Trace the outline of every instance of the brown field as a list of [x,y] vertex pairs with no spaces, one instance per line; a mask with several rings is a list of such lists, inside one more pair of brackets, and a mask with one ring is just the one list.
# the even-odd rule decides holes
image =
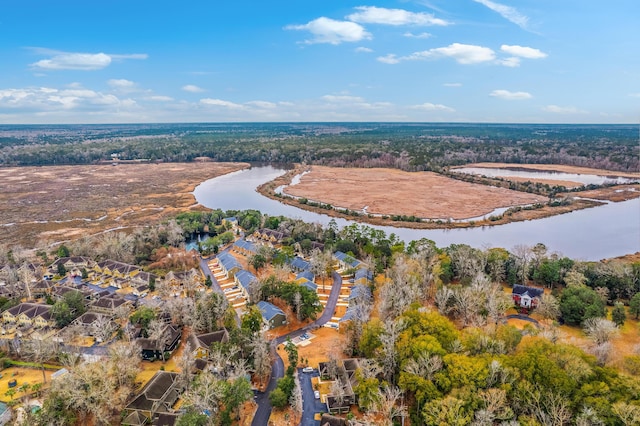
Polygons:
[[336,168],[313,166],[310,173],[304,175],[299,184],[287,187],[284,191],[288,194],[359,211],[368,205],[367,212],[372,214],[403,215],[434,219],[462,219],[480,216],[490,213],[497,208],[536,203],[546,201],[545,197],[511,190],[470,183],[448,178],[432,172],[405,172],[400,170],[375,168],[371,169]]
[[0,228],[0,243],[17,244],[32,247],[41,242],[53,243],[88,234],[94,234],[111,229],[127,228],[147,223],[196,206],[192,192],[196,185],[208,179],[248,167],[245,163],[163,163],[157,164],[121,164],[117,166],[107,165],[0,168]]
[[588,174],[604,176],[635,178],[640,178],[640,173],[632,173],[606,170],[583,167],[551,164],[523,164],[501,163],[472,163],[460,167],[496,168],[500,168],[514,170],[542,171],[549,172],[559,172],[579,174]]

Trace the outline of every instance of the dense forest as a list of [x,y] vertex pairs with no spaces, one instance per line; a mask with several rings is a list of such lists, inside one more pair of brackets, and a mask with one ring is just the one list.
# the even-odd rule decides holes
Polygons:
[[640,148],[638,144],[638,129],[633,125],[554,125],[504,124],[344,123],[260,123],[254,124],[176,124],[32,126],[0,125],[0,165],[9,166],[71,164],[88,164],[115,159],[176,162],[193,161],[200,157],[208,157],[216,161],[303,163],[334,166],[391,167],[410,171],[433,170],[438,171],[443,167],[474,162],[549,163],[592,167],[631,172],[640,170]]

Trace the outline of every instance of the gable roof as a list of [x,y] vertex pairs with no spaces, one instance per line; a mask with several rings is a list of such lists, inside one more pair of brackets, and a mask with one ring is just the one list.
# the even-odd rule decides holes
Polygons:
[[512,290],[512,294],[523,296],[528,293],[528,296],[532,298],[539,297],[544,293],[544,290],[539,288],[526,286],[522,285],[519,285],[515,284]]
[[318,287],[315,283],[305,278],[300,279],[295,281],[300,285],[305,287],[314,292],[316,292]]
[[249,271],[243,269],[237,272],[236,272],[235,276],[238,280],[241,285],[248,291],[249,291],[250,284],[255,281],[257,281],[257,277]]
[[360,268],[356,271],[354,279],[357,281],[358,280],[365,279],[370,282],[373,278],[373,273],[367,268],[362,267],[364,268]]
[[156,412],[165,412],[175,404],[179,396],[179,392],[176,388],[176,384],[179,374],[165,371],[158,371],[143,388],[141,392],[126,408],[132,410],[151,411],[154,407]]
[[231,254],[227,252],[223,252],[217,256],[219,263],[225,270],[229,271],[235,268],[239,269],[243,268],[238,261]]
[[243,239],[239,239],[239,240],[235,242],[233,246],[238,249],[244,250],[252,253],[256,253],[258,251],[257,250],[256,246],[252,243]]
[[356,285],[352,287],[348,298],[349,300],[350,301],[358,298],[362,298],[371,299],[372,296],[371,291],[369,287],[364,285]]
[[360,263],[360,261],[356,259],[352,256],[340,251],[335,251],[334,256],[337,260],[346,264],[352,267],[357,267]]
[[261,312],[264,319],[270,321],[278,315],[286,316],[282,310],[276,306],[268,302],[264,301],[259,301],[257,305]]
[[138,426],[145,425],[148,419],[147,417],[138,411],[134,411],[128,415],[122,422],[121,424],[123,425],[130,426]]
[[295,269],[302,270],[306,270],[310,268],[310,263],[307,261],[298,256],[295,256],[290,262],[291,267]]
[[314,281],[315,276],[311,271],[307,270],[301,272],[296,275],[296,280],[302,279],[306,279],[310,281]]

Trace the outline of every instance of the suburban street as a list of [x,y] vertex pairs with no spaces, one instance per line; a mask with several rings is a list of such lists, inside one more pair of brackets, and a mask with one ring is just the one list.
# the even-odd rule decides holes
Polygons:
[[[322,326],[330,320],[333,315],[340,294],[342,283],[342,277],[335,270],[332,275],[333,279],[333,283],[331,292],[324,310],[320,317],[313,322],[301,328],[279,337],[272,341],[272,353],[274,357],[270,382],[265,392],[258,393],[256,400],[258,407],[251,426],[267,426],[272,408],[267,395],[275,388],[277,379],[283,377],[284,373],[284,365],[282,360],[275,351],[275,347],[285,342],[289,338],[293,338],[301,335],[306,332],[311,331]],[[306,401],[315,401],[313,390],[310,385],[310,378],[306,377],[309,381],[309,390],[302,386],[303,395],[303,419],[300,426],[315,426],[321,424],[313,419],[316,410],[316,404],[310,404]],[[301,373],[300,377],[302,385],[302,376],[310,376],[310,374]]]
[[320,425],[319,421],[314,420],[315,413],[327,410],[326,407],[320,400],[314,397],[314,391],[311,380],[312,377],[319,377],[319,372],[315,368],[313,373],[304,373],[300,367],[298,370],[298,375],[303,395],[303,414],[300,425],[305,426]]

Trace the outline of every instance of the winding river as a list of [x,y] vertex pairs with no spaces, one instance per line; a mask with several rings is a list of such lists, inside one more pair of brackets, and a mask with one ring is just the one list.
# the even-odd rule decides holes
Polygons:
[[[372,226],[389,234],[393,233],[406,242],[423,238],[432,239],[440,248],[452,244],[468,244],[477,248],[500,247],[510,249],[519,244],[530,245],[544,243],[551,252],[557,252],[574,259],[593,260],[619,256],[640,251],[640,197],[633,200],[605,205],[532,221],[516,222],[504,225],[459,229],[424,230],[384,226]],[[303,210],[265,197],[254,190],[260,185],[284,174],[286,170],[271,166],[259,166],[221,176],[204,182],[195,188],[194,195],[198,203],[211,209],[234,210],[255,209],[270,215],[281,215],[326,225],[333,217]],[[355,222],[339,218],[333,218],[340,228]]]

